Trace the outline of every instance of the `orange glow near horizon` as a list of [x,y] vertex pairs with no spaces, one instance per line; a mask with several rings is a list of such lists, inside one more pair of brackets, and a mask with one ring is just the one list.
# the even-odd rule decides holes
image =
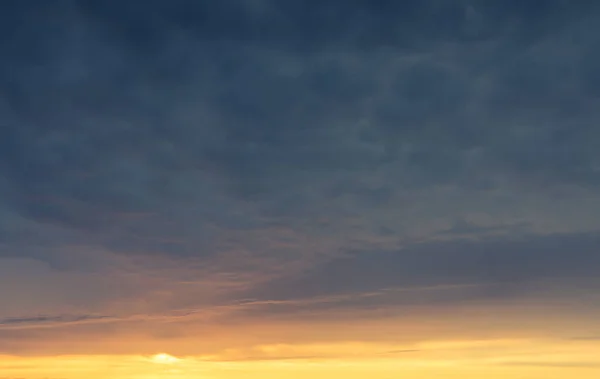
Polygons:
[[[591,319],[541,309],[536,312],[516,307],[513,312],[474,307],[470,310],[446,309],[442,319],[433,311],[419,313],[412,316],[343,320],[314,319],[292,320],[247,320],[239,324],[204,323],[196,319],[161,319],[159,323],[137,323],[135,328],[125,321],[113,323],[111,333],[98,333],[96,329],[110,326],[102,323],[18,330],[5,327],[0,332],[36,336],[36,344],[22,340],[24,354],[0,355],[0,379],[167,379],[306,378],[389,379],[396,376],[405,379],[449,378],[454,379],[562,379],[566,377],[593,379],[600,377],[600,340],[594,337]],[[579,330],[569,330],[568,335],[562,334],[565,325],[580,325]],[[502,318],[502,323],[491,323],[486,317]]]
[[484,377],[494,379],[514,378],[531,379],[561,379],[567,377],[576,377],[580,379],[596,379],[600,373],[600,344],[587,341],[564,343],[557,341],[511,340],[482,340],[478,341],[434,341],[418,345],[414,350],[402,350],[402,345],[386,354],[376,353],[382,349],[387,350],[394,347],[374,344],[286,345],[273,345],[257,347],[255,351],[266,352],[277,358],[252,358],[230,360],[225,356],[200,357],[196,356],[176,357],[163,352],[152,356],[118,355],[60,356],[34,357],[0,356],[0,378],[16,378],[39,379],[51,378],[72,379],[167,379],[211,378],[215,379],[254,378],[323,378],[340,377],[358,379],[368,376],[374,379],[390,378],[390,374],[409,379],[448,378],[453,379],[474,379]]
[[151,361],[155,363],[162,364],[174,364],[179,363],[180,359],[165,353],[160,353],[151,357]]

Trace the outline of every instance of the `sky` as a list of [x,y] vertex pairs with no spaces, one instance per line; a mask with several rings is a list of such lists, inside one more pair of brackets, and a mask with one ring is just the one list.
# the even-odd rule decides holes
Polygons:
[[600,3],[590,1],[444,0],[145,0],[7,0],[0,2],[0,379],[185,379],[284,378],[528,379],[597,378],[600,374],[600,136]]

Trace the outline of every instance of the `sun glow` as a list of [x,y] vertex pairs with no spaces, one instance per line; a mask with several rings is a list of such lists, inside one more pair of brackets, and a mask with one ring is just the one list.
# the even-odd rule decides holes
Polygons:
[[158,364],[173,364],[177,363],[181,360],[180,359],[165,353],[160,353],[151,357],[151,361]]
[[387,379],[393,377],[400,377],[408,379],[432,379],[441,377],[451,379],[473,379],[485,377],[490,379],[525,378],[562,379],[568,377],[587,379],[599,378],[600,360],[600,345],[597,340],[529,339],[460,340],[434,340],[410,346],[377,343],[281,344],[254,346],[245,351],[216,354],[209,358],[205,355],[182,355],[178,357],[165,353],[150,355],[90,355],[24,357],[0,355],[0,378],[17,378],[40,379],[50,378],[73,379],[189,379],[193,378],[234,379],[242,377],[250,379],[273,379],[277,378],[300,379],[309,377],[313,379],[345,378],[350,379]]

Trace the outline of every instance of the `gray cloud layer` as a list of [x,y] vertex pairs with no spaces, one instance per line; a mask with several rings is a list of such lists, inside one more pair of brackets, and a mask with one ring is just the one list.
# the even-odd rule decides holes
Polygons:
[[[498,291],[520,292],[495,285],[509,282],[512,288],[539,280],[579,281],[596,275],[600,201],[597,192],[600,176],[599,133],[598,6],[555,0],[536,5],[517,1],[260,1],[70,1],[52,2],[33,1],[2,4],[0,64],[0,259],[34,259],[56,270],[106,272],[114,276],[125,259],[143,275],[158,275],[203,287],[211,279],[235,289],[233,296],[285,299],[375,291],[391,287],[473,284],[489,288],[476,296],[490,298]],[[193,299],[166,299],[153,293],[161,307],[193,306]],[[127,277],[127,296],[141,292],[128,289],[147,282]],[[154,290],[168,286],[159,280],[150,286]]]

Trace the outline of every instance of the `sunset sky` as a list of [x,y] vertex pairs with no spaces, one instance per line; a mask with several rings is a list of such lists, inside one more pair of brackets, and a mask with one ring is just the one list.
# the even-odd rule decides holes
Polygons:
[[600,371],[600,2],[563,0],[0,0],[0,379],[441,379],[598,379]]

